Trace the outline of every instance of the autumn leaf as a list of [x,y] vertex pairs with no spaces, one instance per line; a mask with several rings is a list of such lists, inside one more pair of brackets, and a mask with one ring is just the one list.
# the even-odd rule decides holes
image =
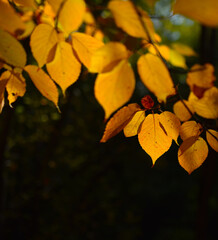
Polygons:
[[172,48],[182,55],[185,56],[189,57],[193,56],[197,56],[197,54],[190,46],[180,43],[172,43]]
[[35,7],[36,9],[36,4],[35,0],[14,0],[15,4],[20,5],[23,7],[29,7],[34,9]]
[[154,165],[157,159],[167,151],[168,151],[172,143],[172,138],[168,136],[167,135],[165,130],[162,125],[161,127],[160,120],[160,115],[158,114],[149,114],[142,123],[140,131],[138,135],[138,139],[141,146],[144,150],[152,159],[153,165]]
[[55,13],[57,14],[58,11],[62,3],[64,3],[63,0],[47,0],[47,1],[50,5]]
[[72,34],[71,33],[72,39],[72,44],[73,48],[76,52],[81,62],[88,68],[90,68],[91,60],[93,53],[99,48],[105,45],[104,44],[104,43],[100,41],[93,37],[83,33],[76,32]]
[[139,105],[134,103],[135,104],[129,104],[129,105],[122,108],[114,114],[114,115],[108,122],[106,126],[104,134],[101,140],[101,142],[105,142],[122,131],[122,130],[128,123],[134,115],[136,113],[141,110],[140,106]]
[[99,73],[111,71],[116,64],[123,59],[129,58],[128,57],[128,52],[126,48],[122,43],[116,42],[110,42],[99,48],[92,54],[91,61],[89,69],[90,72],[99,72]]
[[181,125],[180,130],[180,136],[183,141],[184,141],[189,138],[193,137],[197,137],[201,134],[203,129],[202,128],[201,124],[200,124],[195,121],[188,121],[186,122],[185,122]]
[[4,94],[6,86],[8,82],[10,75],[9,77],[7,71],[6,71],[2,73],[0,77],[0,113],[1,113],[4,106]]
[[0,40],[1,38],[0,45],[0,60],[2,60],[6,63],[15,67],[19,67],[22,68],[25,66],[26,62],[26,53],[23,47],[19,41],[18,41],[12,36],[8,33],[0,29]]
[[165,102],[167,97],[175,94],[175,90],[173,84],[173,83],[168,70],[159,57],[148,53],[149,54],[142,55],[139,59],[137,63],[138,71],[142,81],[147,88],[153,93],[155,94],[158,99],[162,102],[164,101]]
[[105,113],[105,118],[107,119],[111,114],[128,101],[131,97],[135,88],[135,80],[134,73],[130,65],[127,60],[122,60],[112,71],[105,73],[100,73],[96,79],[95,86],[94,85],[95,96],[98,101],[104,109]]
[[206,132],[206,137],[207,141],[211,147],[212,148],[217,152],[218,152],[218,139],[217,141],[218,137],[218,132],[214,130],[210,129],[207,131]]
[[185,58],[178,52],[176,50],[170,49],[170,56],[169,61],[173,66],[182,68],[186,69],[187,67]]
[[30,45],[33,55],[37,62],[39,66],[40,67],[41,67],[45,64],[48,63],[48,59],[49,53],[55,46],[58,41],[58,36],[56,30],[51,26],[47,24],[39,24],[34,30],[31,36],[30,43]]
[[127,137],[131,137],[137,135],[139,131],[141,125],[145,118],[145,111],[143,110],[139,111],[137,111],[129,122],[124,128],[123,131],[124,131],[124,135]]
[[[181,100],[177,101],[173,106],[173,110],[175,114],[180,120],[181,121],[186,121],[188,120],[192,117],[191,112],[192,114],[194,113],[194,109],[190,103],[186,100],[183,100],[184,104],[183,104]],[[187,108],[183,105],[185,104],[187,107]],[[190,111],[190,112],[186,109],[188,108]]]
[[174,3],[173,10],[174,14],[181,14],[192,19],[196,20],[205,25],[209,26],[214,27],[218,26],[218,16],[217,12],[218,6],[218,1],[216,0],[206,0],[208,1],[202,0],[176,0],[175,5]]
[[208,148],[207,144],[203,138],[199,137],[189,137],[191,138],[186,139],[181,145],[178,151],[178,156],[179,164],[190,174],[196,169],[200,167],[207,157],[208,153]]
[[65,42],[62,41],[57,44],[56,52],[53,61],[47,64],[46,67],[48,71],[48,72],[52,78],[61,88],[64,94],[67,88],[71,85],[78,79],[81,69],[81,65],[75,56],[74,56],[71,45],[69,43]]
[[31,79],[36,87],[41,93],[41,94],[49,100],[53,102],[58,109],[58,91],[56,86],[49,76],[41,69],[36,66],[31,65],[27,65],[24,69],[29,75]]

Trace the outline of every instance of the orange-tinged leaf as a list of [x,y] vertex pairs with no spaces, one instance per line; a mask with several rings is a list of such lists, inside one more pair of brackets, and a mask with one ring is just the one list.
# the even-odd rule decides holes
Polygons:
[[102,106],[104,109],[105,113],[105,117],[106,119],[115,111],[128,101],[131,97],[135,88],[135,80],[134,73],[132,69],[127,60],[122,60],[112,71],[105,73],[100,73],[96,79],[94,90],[95,92],[95,96],[98,101]]
[[[179,101],[177,101],[173,106],[173,110],[176,115],[181,121],[185,121],[189,120],[192,116],[191,114],[184,105],[181,100]],[[192,106],[188,101],[184,100],[183,101],[192,113],[194,113],[194,110]]]
[[14,0],[15,3],[22,6],[27,7],[36,8],[36,4],[35,0]]
[[211,147],[212,148],[217,152],[218,152],[218,139],[217,141],[218,137],[218,132],[214,130],[210,129],[206,132],[206,137],[207,141]]
[[108,122],[106,126],[104,134],[101,140],[101,142],[105,142],[109,140],[111,138],[119,133],[128,123],[137,111],[140,111],[141,109],[139,105],[134,103],[135,104],[129,104],[129,105],[122,108],[117,112],[114,115]]
[[181,145],[178,151],[178,156],[179,164],[190,174],[196,169],[200,167],[207,157],[208,153],[208,148],[207,144],[203,138],[199,137],[189,137],[191,138],[186,139]]
[[139,131],[139,129],[141,125],[145,118],[145,111],[143,110],[139,111],[137,111],[129,122],[124,128],[123,131],[124,131],[124,135],[127,137],[131,137],[137,135]]
[[205,25],[211,26],[213,27],[218,26],[218,16],[217,12],[218,6],[218,1],[216,0],[206,0],[208,1],[202,0],[176,0],[173,9],[174,14],[178,13],[190,18],[196,20]]
[[66,0],[62,7],[62,8],[59,15],[58,20],[65,33],[68,35],[73,31],[77,30],[81,24],[82,24],[85,12],[85,8],[86,6],[84,0]]
[[[132,2],[128,0],[127,1],[119,0],[111,0],[108,5],[108,7],[111,11],[114,17],[117,26],[123,29],[125,32],[134,37],[144,38],[144,39],[148,40],[148,37],[146,32],[140,20],[140,18]],[[146,12],[138,9],[138,10],[142,16],[142,20],[146,26],[148,30],[152,37],[154,33],[153,25],[149,17]]]
[[193,107],[196,113],[201,116],[208,119],[217,119],[218,117],[218,90],[216,87],[212,87],[205,91],[203,97],[200,99],[197,97],[191,92],[189,96],[189,101]]
[[[171,60],[170,59],[170,48],[168,46],[164,45],[156,45],[158,44],[155,45],[156,47],[159,51],[163,58],[167,61]],[[149,44],[148,48],[149,52],[155,55],[157,55],[156,49],[155,49],[153,45]]]
[[72,37],[72,44],[73,48],[76,52],[81,62],[88,68],[90,67],[91,59],[94,52],[99,48],[105,45],[104,44],[104,43],[100,41],[93,37],[83,33],[76,32],[71,35]]
[[4,94],[6,86],[10,77],[10,74],[9,76],[8,71],[6,71],[2,73],[0,77],[0,113],[1,113],[4,106]]
[[189,121],[185,122],[181,125],[180,130],[180,136],[183,141],[184,141],[189,138],[192,137],[197,137],[201,134],[203,129],[202,128],[201,124],[200,124],[195,121]]
[[55,46],[58,40],[57,33],[55,29],[51,26],[47,24],[39,24],[34,30],[31,36],[30,45],[33,55],[37,62],[39,66],[40,67],[41,67],[48,62],[48,59],[49,53]]
[[64,94],[67,88],[71,85],[78,79],[81,69],[81,65],[73,53],[72,48],[70,44],[66,42],[59,42],[57,45],[55,56],[52,62],[48,63],[46,67],[49,73],[52,78],[61,88]]
[[165,102],[167,97],[175,94],[175,90],[173,84],[173,82],[171,78],[168,70],[159,57],[148,53],[149,54],[142,55],[139,59],[137,63],[139,75],[140,75],[141,79],[144,84],[151,92],[155,94],[158,99],[162,102],[164,101]]
[[93,54],[91,60],[91,62],[89,70],[91,72],[107,72],[112,70],[112,69],[119,61],[128,57],[128,52],[126,48],[122,43],[116,42],[109,42],[109,43],[96,50]]
[[63,2],[63,0],[47,0],[47,1],[50,5],[55,13],[57,13],[60,7]]
[[[22,21],[20,17],[10,5],[1,1],[0,2],[0,28],[1,28],[13,34],[19,35],[20,34],[25,30],[25,25]],[[1,39],[2,41],[2,36]]]
[[164,111],[164,112],[160,114],[159,119],[160,117],[160,122],[163,126],[168,136],[171,137],[178,145],[177,141],[179,134],[179,132],[181,124],[179,118],[174,114],[168,111]]
[[41,69],[36,66],[31,65],[27,65],[24,69],[29,75],[31,79],[36,87],[41,93],[42,95],[54,103],[57,108],[58,106],[58,91],[56,86],[49,76]]
[[168,151],[172,143],[172,138],[166,135],[165,131],[161,125],[160,124],[160,115],[158,114],[149,114],[145,119],[141,126],[141,127],[140,131],[138,135],[138,139],[141,146],[145,151],[152,159],[153,165],[154,165],[157,159],[167,151]]
[[179,53],[185,56],[189,56],[187,57],[193,56],[197,56],[197,54],[190,46],[180,43],[173,43],[172,45],[173,49],[177,51]]
[[0,45],[0,60],[3,60],[4,62],[14,66],[23,68],[25,66],[26,62],[26,53],[23,47],[20,43],[19,41],[18,41],[12,36],[8,33],[0,29],[0,40],[1,38]]

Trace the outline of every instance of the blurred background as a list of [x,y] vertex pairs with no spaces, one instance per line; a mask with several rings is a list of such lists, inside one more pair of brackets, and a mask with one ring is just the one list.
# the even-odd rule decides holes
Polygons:
[[[212,240],[217,239],[218,233],[218,190],[217,165],[215,152],[211,150],[208,158],[203,165],[189,176],[185,170],[180,167],[177,158],[178,147],[174,143],[170,150],[159,159],[153,168],[150,157],[142,150],[136,137],[126,138],[121,133],[104,144],[99,142],[101,138],[105,127],[103,110],[94,97],[93,88],[96,75],[87,73],[85,68],[80,79],[68,89],[66,98],[61,97],[60,102],[61,115],[53,105],[40,95],[29,79],[27,83],[27,91],[24,98],[17,100],[12,110],[9,106],[5,107],[0,117],[0,191],[1,239],[28,239],[37,240],[58,239],[73,240],[111,239],[140,240],[144,239],[161,240],[186,240],[199,239]],[[169,17],[171,13],[169,0],[161,0],[148,9],[158,33],[162,36],[163,43],[169,45],[175,42],[180,42],[190,46],[199,53],[198,57],[187,59],[187,65],[191,66],[197,62],[205,62],[210,56],[216,67],[218,62],[217,55],[217,31],[205,28],[194,22],[179,15]],[[138,102],[147,92],[137,78],[136,92],[130,102]],[[95,0],[95,4],[105,6],[108,1]],[[177,77],[181,83],[185,80],[185,75],[178,75]],[[145,1],[139,0],[138,4],[146,9]],[[185,95],[187,90],[184,84],[182,90]],[[154,16],[163,16],[161,19]]]

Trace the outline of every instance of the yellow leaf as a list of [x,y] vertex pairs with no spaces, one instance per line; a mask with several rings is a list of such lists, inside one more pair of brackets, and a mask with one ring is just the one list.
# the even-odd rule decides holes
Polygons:
[[108,122],[106,126],[104,134],[101,140],[101,142],[105,142],[109,140],[111,138],[119,133],[128,123],[134,115],[136,112],[141,110],[140,106],[137,104],[129,104],[129,105],[122,108],[117,112],[114,115]]
[[10,77],[10,74],[8,74],[8,71],[6,71],[2,73],[0,77],[0,113],[1,113],[4,106],[4,94],[6,86]]
[[25,22],[25,30],[22,34],[17,37],[18,40],[21,40],[30,36],[34,29],[36,25],[34,21],[32,20]]
[[179,132],[181,124],[179,118],[174,114],[168,111],[164,111],[164,112],[160,114],[159,118],[160,122],[163,126],[167,134],[167,136],[171,137],[178,145],[177,141],[179,134]]
[[[212,148],[217,152],[218,152],[218,139],[217,141],[218,137],[218,132],[214,130],[210,129],[206,132],[206,137],[207,141],[211,147]],[[212,133],[213,135],[213,136],[211,135]],[[213,137],[215,136],[216,138]]]
[[47,1],[50,5],[55,13],[57,14],[58,11],[62,3],[64,3],[63,0],[47,0]]
[[149,54],[142,55],[139,59],[137,63],[139,75],[140,75],[142,81],[149,90],[156,95],[156,96],[161,102],[165,102],[167,97],[175,94],[175,90],[173,84],[173,83],[168,70],[159,57],[148,53]]
[[49,53],[55,46],[58,40],[57,33],[55,29],[51,26],[47,24],[39,24],[34,30],[31,36],[30,43],[30,45],[33,55],[37,62],[39,66],[40,67],[41,67],[48,62],[48,59]]
[[58,19],[59,22],[65,33],[68,35],[73,31],[77,30],[82,23],[83,21],[86,6],[84,0],[66,0],[61,9],[60,12]]
[[27,65],[24,69],[29,75],[31,79],[36,87],[41,93],[42,95],[54,103],[57,108],[58,106],[58,91],[56,86],[49,76],[41,69],[36,66],[31,65]]
[[13,102],[15,102],[18,96],[22,97],[25,94],[26,90],[26,85],[25,80],[21,74],[19,73],[10,73],[8,70],[8,73],[10,77],[8,82],[6,86],[6,89],[8,93],[8,98],[10,106]]
[[178,151],[178,156],[179,164],[190,174],[196,169],[200,167],[207,157],[208,153],[208,148],[207,144],[204,139],[203,139],[200,137],[191,137],[187,139],[186,139],[181,145]]
[[26,7],[36,8],[36,4],[35,0],[14,0],[15,4],[16,4]]
[[88,68],[90,67],[91,59],[94,52],[99,48],[105,45],[104,44],[104,43],[100,41],[93,37],[83,33],[76,32],[71,35],[72,37],[72,44],[73,48],[76,52],[81,62]]
[[[140,15],[142,16],[142,20],[146,26],[149,32],[153,39],[154,34],[154,30],[153,25],[148,15],[145,11],[138,9],[137,12],[132,2],[127,0],[128,1],[118,0],[111,0],[109,3],[108,7],[111,11],[114,17],[117,26],[121,28],[127,33],[131,36],[141,38],[148,40],[148,37],[146,32],[140,20]],[[137,13],[138,10],[140,14]]]
[[217,12],[218,6],[218,1],[216,0],[176,0],[176,2],[174,5],[173,10],[174,14],[178,13],[190,18],[196,20],[205,25],[207,25],[213,27],[218,26],[218,16]]
[[145,118],[145,111],[143,110],[139,111],[137,111],[129,122],[124,128],[123,131],[124,131],[124,135],[127,137],[131,137],[137,135],[139,131],[139,129],[141,125]]
[[157,159],[167,151],[168,151],[172,143],[172,138],[166,135],[165,131],[161,125],[160,124],[160,115],[158,114],[149,114],[145,119],[141,126],[140,133],[139,131],[138,138],[139,142],[141,146],[144,150],[152,159],[153,165],[154,165]]
[[[13,34],[19,35],[20,34],[25,30],[25,25],[22,21],[21,18],[10,5],[0,1],[0,28],[1,28]],[[2,36],[1,39],[2,41]]]
[[[164,45],[159,45],[155,44],[156,47],[159,51],[162,56],[166,61],[170,61],[170,48],[168,46]],[[153,45],[150,44],[148,47],[149,52],[155,55],[157,55],[156,49],[155,49]]]
[[185,59],[181,54],[176,51],[172,49],[170,49],[170,57],[169,62],[174,66],[186,69],[187,67]]
[[173,49],[177,51],[179,53],[185,56],[189,56],[187,57],[193,56],[197,56],[197,54],[190,46],[180,43],[173,43],[172,45]]
[[188,121],[186,122],[185,122],[181,125],[180,130],[180,136],[183,141],[184,141],[189,138],[192,137],[197,137],[201,134],[203,129],[202,128],[201,124],[198,123],[194,121]]
[[[176,115],[180,120],[181,121],[185,121],[189,120],[192,116],[190,112],[187,109],[182,102],[182,101],[177,101],[173,106],[173,110]],[[192,106],[188,101],[184,100],[183,101],[189,109],[193,114],[194,112],[194,110]]]
[[104,109],[105,113],[105,117],[106,119],[115,111],[127,102],[131,97],[133,93],[135,86],[135,80],[134,73],[132,69],[127,60],[122,60],[112,71],[105,73],[98,74],[98,76],[96,79],[94,90],[95,92],[95,96],[98,101]]
[[203,97],[200,99],[197,97],[191,92],[189,96],[189,101],[193,107],[196,113],[201,116],[208,119],[217,119],[218,117],[218,90],[216,87],[212,87],[205,91]]
[[0,40],[1,38],[0,45],[0,59],[4,61],[5,61],[5,63],[12,65],[16,67],[20,67],[22,68],[25,66],[26,62],[26,53],[22,45],[21,45],[19,41],[18,41],[12,36],[8,33],[0,29]]
[[107,44],[98,49],[93,53],[89,70],[91,72],[107,72],[112,70],[112,69],[120,60],[125,59],[128,57],[128,52],[126,48],[122,43],[116,42],[111,42]]
[[52,62],[48,63],[46,67],[49,73],[52,78],[61,88],[64,94],[67,88],[71,85],[78,79],[81,69],[81,65],[76,58],[73,53],[72,48],[70,44],[66,42],[59,42],[57,45],[55,56]]

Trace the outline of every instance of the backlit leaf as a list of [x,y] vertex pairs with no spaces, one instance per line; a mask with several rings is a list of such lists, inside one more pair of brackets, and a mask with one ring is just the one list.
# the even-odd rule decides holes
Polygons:
[[156,95],[156,96],[161,102],[165,102],[167,97],[176,93],[173,84],[173,83],[168,70],[159,57],[149,53],[140,57],[137,63],[139,75],[140,75],[142,81],[149,90]]
[[180,130],[180,136],[183,141],[191,137],[197,137],[201,134],[202,130],[202,128],[201,124],[200,124],[195,121],[189,121],[185,122],[181,125]]
[[141,146],[145,151],[152,159],[153,165],[154,165],[157,159],[167,151],[168,151],[172,143],[172,138],[166,135],[165,131],[162,126],[161,128],[160,121],[160,115],[158,114],[149,114],[142,123],[140,131],[138,135],[139,142]]
[[47,1],[51,6],[54,12],[57,13],[61,5],[64,0],[47,0]]
[[190,174],[196,169],[200,167],[207,157],[208,153],[208,148],[207,144],[203,138],[199,137],[189,137],[191,138],[186,139],[181,145],[178,151],[178,156],[179,164]]
[[31,65],[27,65],[24,69],[29,75],[31,79],[36,87],[41,93],[42,95],[54,103],[57,108],[58,106],[58,91],[56,86],[49,76],[41,69],[36,66]]
[[[185,121],[189,120],[192,116],[190,112],[187,109],[182,102],[182,101],[177,101],[173,106],[173,110],[176,115],[181,121]],[[194,110],[192,106],[188,101],[184,100],[183,101],[189,109],[193,114],[194,112]]]
[[140,106],[137,104],[129,104],[129,105],[122,108],[117,112],[114,115],[108,122],[106,126],[104,134],[101,140],[101,142],[105,142],[109,140],[111,138],[119,133],[128,123],[134,115],[136,112],[141,110]]
[[34,57],[38,63],[39,67],[41,67],[48,62],[48,57],[49,53],[55,46],[58,40],[57,33],[55,29],[51,26],[47,24],[39,24],[34,30],[31,36],[30,45],[32,52]]
[[197,54],[190,46],[180,43],[172,43],[172,45],[173,49],[177,51],[179,53],[185,56],[197,56]]
[[135,86],[135,80],[134,73],[132,69],[127,60],[122,60],[112,71],[105,73],[100,73],[96,79],[94,90],[95,90],[95,96],[98,101],[102,106],[104,108],[105,114],[105,118],[107,119],[111,114],[128,101],[131,97],[133,93]]
[[205,25],[211,26],[213,27],[218,26],[218,16],[217,12],[218,6],[218,1],[216,0],[176,0],[173,9],[174,14],[178,13],[198,21]]
[[[211,147],[212,148],[217,152],[218,152],[218,139],[217,141],[218,137],[218,132],[214,130],[210,129],[206,132],[206,137],[207,141]],[[211,132],[213,135],[213,136],[210,134]],[[213,137],[215,136],[216,138]]]
[[139,129],[141,125],[145,118],[145,112],[146,111],[142,110],[135,113],[135,114],[126,126],[124,127],[123,132],[124,130],[124,135],[127,137],[131,137],[137,135],[139,131]]
[[88,68],[90,68],[91,60],[93,53],[99,48],[105,45],[104,44],[104,43],[100,41],[93,37],[83,33],[76,32],[71,35],[72,37],[72,44],[73,48],[76,52],[81,62]]
[[187,67],[185,59],[185,57],[184,57],[179,53],[176,51],[172,49],[170,49],[170,57],[169,62],[174,66],[186,69]]
[[57,45],[55,56],[52,62],[48,63],[46,67],[49,73],[52,78],[61,88],[64,94],[67,88],[71,85],[78,79],[81,69],[81,65],[76,58],[73,53],[72,48],[70,44],[66,42],[59,42]]
[[4,106],[4,94],[6,86],[9,80],[11,74],[8,74],[8,71],[6,71],[2,73],[0,77],[0,113],[1,113]]
[[26,7],[36,8],[36,4],[35,0],[14,0],[15,3],[20,5]]

